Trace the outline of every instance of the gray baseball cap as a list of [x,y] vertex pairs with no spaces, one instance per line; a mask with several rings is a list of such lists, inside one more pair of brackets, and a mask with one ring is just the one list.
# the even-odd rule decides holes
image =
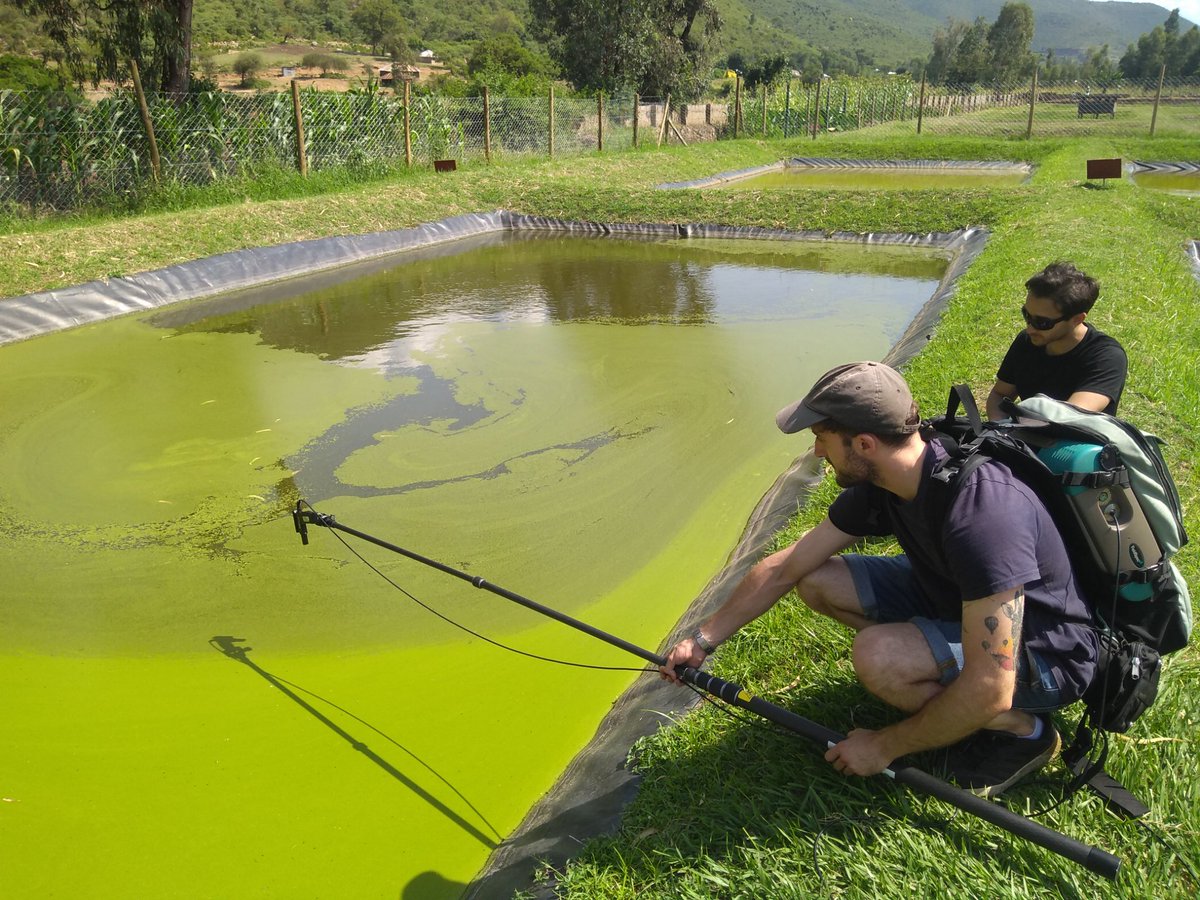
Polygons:
[[805,397],[779,411],[776,416],[777,426],[786,434],[796,433],[826,419],[832,419],[853,429],[880,434],[904,434],[916,431],[919,425],[909,423],[913,401],[909,387],[900,373],[883,363],[867,361],[840,365],[824,374],[814,385]]

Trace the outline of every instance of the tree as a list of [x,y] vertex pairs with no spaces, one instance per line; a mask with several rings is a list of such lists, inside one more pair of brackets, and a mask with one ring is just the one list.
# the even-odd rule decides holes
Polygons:
[[948,80],[949,73],[955,66],[958,49],[971,26],[967,22],[950,17],[947,22],[947,27],[935,29],[933,40],[933,48],[926,70],[926,74],[931,82],[940,84]]
[[1123,75],[1130,78],[1147,78],[1156,77],[1167,60],[1168,34],[1161,25],[1139,37],[1136,45],[1130,44],[1126,52],[1120,59],[1119,66]]
[[345,58],[334,53],[318,51],[313,51],[303,55],[299,66],[308,69],[320,69],[322,77],[326,76],[331,70],[338,71],[345,71],[350,67]]
[[246,87],[256,74],[262,70],[264,66],[263,58],[257,53],[250,52],[241,54],[235,58],[232,66],[234,73],[241,77],[241,86]]
[[965,33],[955,52],[953,61],[946,75],[947,81],[966,84],[982,82],[989,79],[990,71],[990,53],[987,39],[990,28],[984,17],[978,17]]
[[787,59],[781,54],[777,54],[768,58],[762,59],[757,63],[747,68],[745,72],[745,89],[753,89],[760,84],[771,84],[780,74],[790,70]]
[[467,63],[467,73],[473,75],[484,72],[503,72],[517,76],[534,75],[551,75],[554,71],[554,65],[549,59],[526,48],[513,32],[501,32],[476,44]]
[[1121,73],[1129,78],[1157,78],[1165,65],[1165,75],[1177,77],[1200,74],[1200,32],[1195,25],[1185,34],[1179,35],[1180,23],[1179,9],[1174,9],[1163,24],[1140,36],[1135,44],[1130,44],[1119,62]]
[[612,91],[635,89],[644,94],[672,94],[685,97],[696,97],[708,71],[707,39],[719,30],[721,22],[714,0],[629,0],[620,4],[605,0],[529,0],[536,33],[546,41],[552,55],[576,88]]
[[404,33],[403,19],[393,0],[362,0],[351,15],[351,21],[372,48],[372,54],[376,53],[384,38],[390,35],[399,35]]
[[1033,60],[1030,47],[1034,32],[1034,13],[1030,6],[1023,2],[1009,2],[1004,4],[996,20],[988,31],[987,39],[991,76],[998,81],[1008,81],[1032,72]]
[[72,87],[59,69],[48,67],[43,63],[29,57],[6,53],[0,55],[0,90],[37,90],[68,91]]
[[156,80],[165,92],[185,92],[189,88],[193,0],[14,0],[21,9],[44,16],[43,30],[62,49],[65,63],[80,82],[90,76],[93,82],[106,78],[123,81],[129,60],[136,60],[149,83]]

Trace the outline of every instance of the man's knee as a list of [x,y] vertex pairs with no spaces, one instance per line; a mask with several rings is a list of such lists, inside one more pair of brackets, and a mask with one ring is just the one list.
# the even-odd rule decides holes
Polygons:
[[836,619],[857,628],[867,624],[850,569],[842,557],[833,556],[796,584],[796,593],[814,611]]
[[840,598],[845,591],[847,583],[853,593],[853,582],[845,562],[841,557],[835,556],[827,560],[799,581],[796,586],[796,592],[807,605],[819,612],[825,612],[832,605],[835,598]]
[[852,652],[853,663],[858,680],[876,695],[884,695],[888,686],[921,682],[937,682],[939,673],[933,654],[919,628],[911,623],[890,623],[865,628],[855,635]]

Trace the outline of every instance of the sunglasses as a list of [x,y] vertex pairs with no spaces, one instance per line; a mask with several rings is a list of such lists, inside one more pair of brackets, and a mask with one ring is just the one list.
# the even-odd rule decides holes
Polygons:
[[1033,315],[1022,305],[1021,312],[1025,322],[1037,331],[1047,331],[1051,329],[1056,325],[1071,318],[1068,314],[1054,318]]

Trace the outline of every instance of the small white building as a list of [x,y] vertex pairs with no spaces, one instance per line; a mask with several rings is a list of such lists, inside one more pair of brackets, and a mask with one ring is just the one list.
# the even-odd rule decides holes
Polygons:
[[421,62],[428,63],[432,63],[436,61],[435,52],[427,48],[419,53],[418,57]]

